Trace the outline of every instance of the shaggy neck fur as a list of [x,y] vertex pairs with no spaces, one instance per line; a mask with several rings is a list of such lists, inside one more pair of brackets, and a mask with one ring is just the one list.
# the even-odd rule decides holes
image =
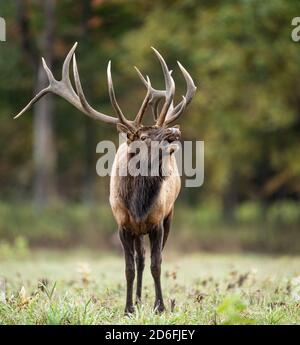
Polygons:
[[141,222],[146,218],[154,204],[159,194],[164,178],[161,172],[161,160],[159,160],[159,176],[133,176],[129,175],[121,177],[120,190],[120,195],[126,207],[136,222]]

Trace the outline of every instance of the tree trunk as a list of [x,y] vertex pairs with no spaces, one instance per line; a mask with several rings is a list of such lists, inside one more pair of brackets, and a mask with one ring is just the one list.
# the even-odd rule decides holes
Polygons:
[[95,168],[95,150],[96,146],[95,141],[95,127],[92,122],[90,118],[85,118],[85,160],[84,173],[83,198],[84,202],[91,204],[95,201],[95,173],[96,175]]
[[237,197],[236,182],[237,184],[236,178],[236,174],[232,173],[227,184],[223,193],[222,204],[223,202],[223,216],[224,220],[228,223],[233,223],[235,220],[235,213],[237,202]]
[[[40,207],[46,206],[56,193],[55,175],[56,165],[56,149],[55,145],[53,124],[54,102],[52,95],[48,95],[42,98],[34,107],[34,155],[35,171],[34,194],[35,203]],[[42,36],[42,44],[41,49],[50,69],[52,69],[53,61],[54,21],[55,23],[55,0],[46,0],[42,1],[44,21],[44,28]],[[40,90],[48,85],[48,80],[42,65],[40,64],[37,81],[36,89]]]
[[[95,197],[95,159],[95,149],[96,145],[95,134],[95,126],[91,119],[85,116],[84,121],[84,134],[85,140],[84,144],[85,146],[84,155],[85,153],[84,162],[84,170],[83,193],[83,201],[90,204],[94,203]],[[88,21],[90,17],[91,13],[90,0],[82,0],[81,3],[82,8],[81,29],[81,35],[83,40],[88,40]]]

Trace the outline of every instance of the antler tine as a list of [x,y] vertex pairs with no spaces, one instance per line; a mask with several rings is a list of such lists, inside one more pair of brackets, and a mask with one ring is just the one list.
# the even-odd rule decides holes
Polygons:
[[[158,106],[161,100],[166,98],[166,91],[164,90],[158,90],[154,88],[151,85],[150,92],[150,96],[149,105],[151,106],[154,119],[156,121],[158,117]],[[148,88],[147,80],[144,77],[137,67],[135,67],[139,77],[145,86]]]
[[112,78],[111,73],[111,61],[109,61],[107,68],[107,73],[108,85],[109,95],[111,102],[112,105],[115,110],[118,117],[121,123],[130,128],[134,128],[133,127],[130,121],[127,120],[123,114],[117,102],[114,90]]
[[39,99],[45,95],[50,92],[48,88],[46,88],[42,90],[24,107],[15,117],[14,115],[14,119],[16,119],[22,115],[30,109]]
[[82,90],[75,57],[73,60],[73,66],[74,76],[77,92],[78,90],[79,95],[77,95],[73,88],[70,78],[69,72],[71,59],[74,55],[77,45],[77,41],[71,49],[67,55],[64,61],[62,71],[62,77],[60,81],[56,80],[53,75],[51,71],[47,65],[44,59],[42,58],[43,67],[47,75],[49,83],[47,87],[43,89],[31,100],[19,114],[13,118],[18,118],[28,110],[42,97],[46,94],[50,92],[60,96],[66,100],[86,115],[95,119],[98,120],[113,124],[120,122],[121,121],[117,118],[109,116],[97,111],[90,106],[86,100]]
[[188,105],[191,101],[197,89],[192,78],[188,72],[182,65],[178,60],[177,63],[185,79],[187,87],[187,91],[185,96],[187,104]]
[[45,88],[40,91],[24,108],[15,116],[14,115],[14,119],[16,119],[22,115],[32,107],[38,100],[51,91],[53,84],[54,78],[52,73],[48,67],[43,57],[42,60],[43,67],[47,75],[49,83],[48,87]]
[[75,53],[78,43],[76,42],[71,49],[67,55],[64,61],[62,69],[62,78],[61,80],[73,94],[75,98],[77,97],[76,93],[74,91],[70,78],[70,64],[71,60]]
[[167,114],[170,107],[173,107],[173,101],[175,93],[175,83],[173,79],[170,74],[171,85],[169,91],[167,91],[165,104],[164,105],[159,116],[156,124],[158,125],[156,126],[161,126],[164,124],[166,117]]
[[178,104],[180,106],[176,113],[175,110],[177,107],[173,109],[174,114],[170,117],[166,118],[165,122],[164,123],[166,126],[170,124],[180,117],[180,116],[184,111],[186,108],[187,104],[187,100],[185,96],[182,96],[183,100]]
[[167,86],[165,101],[165,102],[159,115],[156,124],[157,126],[161,126],[164,124],[166,116],[171,106],[173,109],[173,102],[175,91],[175,84],[173,79],[170,74],[170,85],[169,90]]
[[[81,106],[86,114],[93,118],[98,119],[99,116],[97,111],[94,110],[87,101],[85,96],[83,90],[79,75],[76,58],[75,53],[73,56],[73,68],[74,80],[77,93],[76,98],[78,94]],[[120,121],[116,118],[113,118],[105,114],[101,114],[101,120],[104,122],[109,123],[114,123],[116,124]]]
[[[35,96],[19,114],[14,117],[14,119],[18,118],[33,106],[39,99],[45,95],[51,92],[60,95],[76,106],[76,108],[80,109],[80,105],[78,101],[76,101],[77,96],[74,91],[71,84],[69,77],[69,68],[70,60],[77,46],[77,41],[71,49],[68,54],[65,60],[63,65],[62,76],[62,81],[56,81],[44,58],[42,58],[42,64],[45,71],[47,75],[49,83],[48,87],[43,89]],[[65,83],[68,88],[59,87],[64,85]],[[71,92],[69,93],[65,91]]]
[[170,107],[173,101],[175,90],[175,84],[170,72],[165,61],[161,55],[156,49],[152,47],[154,51],[160,62],[163,71],[165,82],[166,87],[165,102],[163,106],[159,116],[156,123],[157,126],[162,126],[165,120],[165,118]]
[[177,63],[185,79],[187,87],[187,89],[185,97],[185,106],[183,106],[183,104],[184,100],[177,104],[175,108],[169,111],[166,117],[166,123],[169,123],[168,124],[172,122],[180,116],[185,109],[186,107],[191,101],[196,91],[197,87],[196,87],[192,78],[185,68],[183,67],[179,61],[177,61]]
[[[134,121],[134,122],[138,127],[141,123],[147,107],[151,98],[151,91],[152,87],[151,86],[151,82],[148,76],[146,76],[147,80],[146,79],[147,87],[147,93],[141,106]],[[135,68],[137,71],[139,70],[135,67]]]

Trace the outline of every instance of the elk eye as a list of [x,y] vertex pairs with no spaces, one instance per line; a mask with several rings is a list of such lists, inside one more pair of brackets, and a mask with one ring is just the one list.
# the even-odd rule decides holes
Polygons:
[[144,141],[145,139],[146,141],[147,137],[148,136],[144,135],[140,137],[140,140]]

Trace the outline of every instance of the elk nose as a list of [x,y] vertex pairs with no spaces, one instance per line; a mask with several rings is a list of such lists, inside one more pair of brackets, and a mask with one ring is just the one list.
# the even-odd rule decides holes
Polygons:
[[181,133],[179,128],[173,127],[168,129],[169,133],[175,136],[175,137],[179,137]]
[[176,128],[172,127],[174,128],[169,128],[168,130],[170,134],[174,134],[175,135],[180,133],[180,130],[177,128]]

